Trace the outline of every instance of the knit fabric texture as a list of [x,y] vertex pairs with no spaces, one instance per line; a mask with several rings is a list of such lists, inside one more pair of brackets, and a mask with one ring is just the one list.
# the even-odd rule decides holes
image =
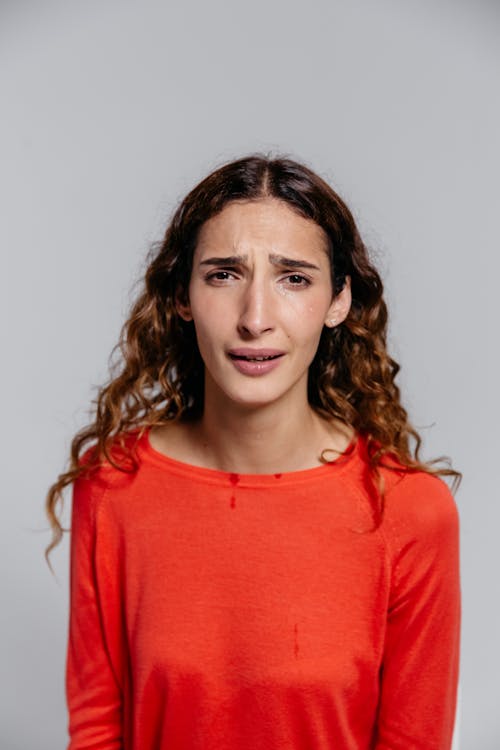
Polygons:
[[79,477],[73,485],[70,558],[70,603],[66,668],[69,750],[447,750],[451,748],[458,685],[461,606],[459,567],[459,514],[451,492],[444,480],[420,471],[382,469],[385,485],[385,509],[378,525],[368,471],[366,439],[359,434],[341,456],[319,467],[279,474],[238,474],[196,466],[172,458],[151,447],[148,428],[136,442],[138,469],[128,474],[106,463],[87,477]]

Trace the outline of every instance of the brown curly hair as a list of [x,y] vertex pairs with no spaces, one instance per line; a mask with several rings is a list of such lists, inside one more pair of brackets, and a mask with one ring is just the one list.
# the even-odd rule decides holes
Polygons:
[[[258,153],[221,165],[191,190],[174,213],[162,241],[151,244],[142,289],[131,310],[109,359],[119,350],[123,361],[110,365],[110,377],[93,401],[95,420],[76,434],[71,443],[70,466],[49,489],[45,509],[54,535],[44,554],[48,563],[50,550],[60,541],[64,530],[56,514],[57,503],[63,499],[62,490],[82,473],[100,465],[101,458],[122,471],[136,471],[135,451],[125,447],[125,435],[135,430],[140,438],[146,427],[179,419],[197,419],[203,412],[204,365],[196,341],[194,327],[177,315],[175,294],[184,295],[189,285],[193,255],[201,225],[230,202],[273,197],[287,203],[292,209],[321,226],[328,237],[334,295],[342,289],[347,275],[351,277],[352,305],[346,320],[335,328],[324,328],[308,375],[308,398],[312,407],[322,416],[337,418],[367,438],[369,471],[377,492],[381,519],[383,508],[383,482],[378,467],[394,468],[391,458],[410,471],[424,471],[432,474],[453,476],[453,490],[459,487],[462,475],[452,468],[447,456],[423,463],[419,456],[422,441],[400,402],[400,391],[394,380],[401,367],[387,352],[386,341],[388,317],[380,275],[373,266],[349,208],[330,185],[308,167],[284,156],[274,158]],[[124,450],[125,463],[117,463],[110,453],[116,438]],[[87,442],[96,440],[83,463],[80,457]],[[448,468],[433,465],[443,460]]]

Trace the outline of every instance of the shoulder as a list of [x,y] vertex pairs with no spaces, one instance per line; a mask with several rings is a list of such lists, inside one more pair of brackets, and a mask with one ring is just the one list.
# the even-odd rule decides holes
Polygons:
[[110,438],[106,456],[102,451],[98,454],[98,444],[95,442],[86,448],[79,458],[78,465],[88,467],[90,471],[86,473],[98,476],[101,479],[107,478],[111,480],[121,473],[130,472],[137,466],[134,465],[135,451],[137,445],[143,433],[138,427],[132,430],[122,432]]
[[438,476],[422,471],[407,471],[393,480],[385,495],[382,526],[386,536],[391,538],[391,546],[401,549],[406,545],[415,543],[427,547],[454,546],[458,543],[459,527],[459,515],[455,498],[445,481]]
[[444,516],[457,515],[457,506],[453,495],[448,485],[441,477],[422,470],[414,471],[407,470],[398,473],[396,478],[389,482],[386,497],[386,510],[394,518],[419,520],[423,523],[434,521]]
[[[413,470],[404,464],[393,452],[384,454],[378,468],[383,483],[384,493],[384,512],[392,522],[416,524],[433,524],[443,518],[456,518],[458,514],[457,506],[453,495],[447,483],[438,475],[422,470]],[[369,450],[367,436],[361,432],[359,439],[359,450],[362,461],[364,476],[371,475],[369,468]]]
[[139,464],[134,464],[134,450],[139,434],[138,429],[114,437],[108,451],[108,457],[101,455],[97,455],[97,444],[95,443],[86,448],[78,460],[78,465],[84,469],[74,481],[73,490],[73,504],[84,505],[94,508],[99,505],[104,497],[111,488],[127,488],[133,482]]

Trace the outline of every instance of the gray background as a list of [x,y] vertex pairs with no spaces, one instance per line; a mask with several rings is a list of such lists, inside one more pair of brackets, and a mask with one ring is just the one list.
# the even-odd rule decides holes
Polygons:
[[[71,437],[84,422],[96,387],[107,377],[107,361],[126,313],[149,243],[159,238],[176,203],[205,173],[227,160],[255,150],[282,152],[309,164],[334,185],[351,207],[383,273],[391,315],[390,350],[403,367],[398,380],[411,418],[425,438],[424,458],[448,453],[465,477],[457,498],[461,519],[463,618],[459,714],[455,734],[454,750],[492,750],[500,745],[498,706],[500,608],[497,578],[500,562],[497,542],[500,512],[497,500],[498,344],[498,196],[500,109],[498,91],[500,18],[497,3],[393,0],[300,3],[148,1],[19,2],[0,3],[1,163],[1,272],[3,497],[1,533],[0,744],[3,750],[53,750],[67,743],[64,681],[68,587],[68,534],[52,557],[58,579],[52,578],[42,556],[50,537],[43,510],[46,490],[65,465]],[[67,496],[64,517],[68,525],[70,504]]]

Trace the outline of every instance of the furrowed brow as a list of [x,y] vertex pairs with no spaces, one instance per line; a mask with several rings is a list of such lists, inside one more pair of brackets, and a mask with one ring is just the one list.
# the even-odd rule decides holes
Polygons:
[[318,266],[307,261],[299,259],[294,259],[285,257],[280,255],[270,254],[269,259],[273,264],[290,268],[304,268],[317,270],[321,270]]
[[200,265],[223,265],[232,266],[242,264],[246,261],[247,257],[245,254],[244,256],[238,255],[231,255],[233,256],[221,257],[211,257],[204,260],[200,262]]
[[[318,266],[307,261],[299,259],[288,258],[281,255],[269,254],[269,260],[274,265],[290,268],[303,268],[317,270],[321,270]],[[233,266],[243,264],[246,262],[248,255],[232,255],[230,256],[222,257],[214,256],[206,259],[200,262],[200,265],[227,266]]]

